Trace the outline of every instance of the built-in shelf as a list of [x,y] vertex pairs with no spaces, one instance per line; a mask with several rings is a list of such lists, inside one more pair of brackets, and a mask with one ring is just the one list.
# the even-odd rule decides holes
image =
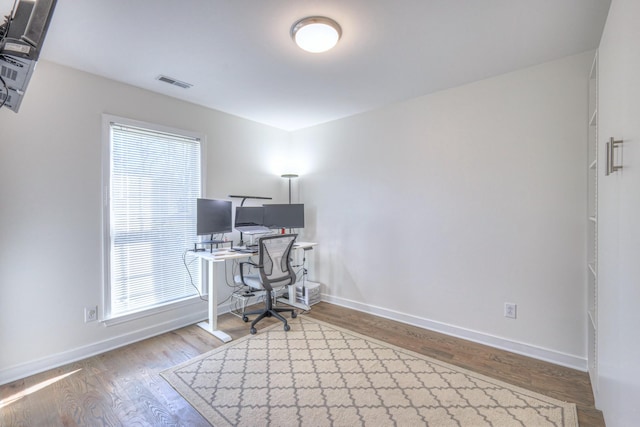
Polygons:
[[587,130],[588,139],[587,143],[588,183],[587,181],[588,195],[587,214],[589,221],[587,229],[588,237],[588,248],[586,261],[589,272],[587,276],[587,285],[588,302],[587,307],[588,319],[588,362],[589,372],[594,394],[597,398],[598,384],[598,274],[598,224],[597,220],[598,214],[598,136],[599,132],[598,117],[598,55],[596,51],[589,76],[587,119],[588,123]]

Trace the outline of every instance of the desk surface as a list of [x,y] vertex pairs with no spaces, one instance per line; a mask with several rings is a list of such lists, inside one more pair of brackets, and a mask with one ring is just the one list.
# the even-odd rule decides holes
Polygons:
[[301,241],[299,242],[294,242],[294,248],[300,248],[304,249],[306,248],[310,248],[317,245],[317,243],[315,242],[305,242]]
[[[218,262],[222,262],[228,260],[247,258],[257,254],[257,252],[251,253],[235,251],[225,248],[221,248],[213,251],[214,252],[206,251],[197,251],[199,252],[190,251],[191,254],[197,257],[211,261]],[[294,242],[294,249],[307,249],[317,245],[317,242]]]

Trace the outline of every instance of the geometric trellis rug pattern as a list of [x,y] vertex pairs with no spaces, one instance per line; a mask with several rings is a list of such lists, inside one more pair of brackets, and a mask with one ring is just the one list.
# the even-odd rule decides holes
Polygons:
[[507,384],[327,323],[301,316],[289,321],[292,329],[286,333],[280,323],[259,330],[258,334],[243,337],[161,373],[174,389],[179,393],[214,426],[414,426],[418,425],[445,426],[578,426],[575,405]]

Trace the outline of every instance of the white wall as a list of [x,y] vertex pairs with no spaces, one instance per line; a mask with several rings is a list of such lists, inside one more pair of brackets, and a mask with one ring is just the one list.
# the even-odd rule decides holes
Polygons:
[[97,323],[84,324],[83,307],[100,304],[102,292],[101,245],[101,113],[107,113],[204,133],[207,139],[208,171],[206,196],[225,198],[230,194],[246,193],[275,197],[277,201],[286,201],[287,185],[279,176],[278,165],[286,154],[291,137],[285,132],[57,65],[41,61],[36,69],[19,113],[3,108],[0,113],[0,383],[95,352],[206,317],[206,306],[201,302],[195,307],[172,311],[121,325],[105,327]]
[[[294,198],[307,204],[307,225],[304,238],[321,242],[313,254],[312,278],[322,282],[328,300],[584,369],[586,338],[585,247],[587,79],[592,53],[587,53],[394,105],[375,111],[291,134],[46,62],[39,63],[19,114],[0,109],[0,375],[0,383],[26,374],[28,369],[42,368],[169,328],[177,323],[188,323],[201,312],[176,311],[113,327],[83,323],[83,306],[98,304],[101,295],[100,152],[101,113],[107,113],[206,133],[208,142],[207,197],[221,197],[237,193],[273,196],[277,202],[286,200],[287,184],[278,174],[295,171],[302,176],[294,182]],[[518,320],[508,320],[502,316],[504,301],[518,303]]]
[[[326,298],[337,303],[443,331],[586,370],[586,297],[585,286],[587,79],[593,53],[586,53],[404,102],[360,115],[293,133],[294,150],[305,165],[300,180],[302,198],[312,216],[308,229],[320,243],[316,252],[315,278],[323,284]],[[518,320],[503,318],[503,303],[518,303]]]
[[[638,307],[640,300],[640,175],[640,60],[640,3],[636,0],[614,0],[610,9],[599,51],[599,156],[600,160],[598,190],[599,211],[598,215],[599,249],[598,278],[599,282],[598,317],[598,361],[599,377],[596,381],[596,404],[602,410],[608,427],[638,425],[640,394],[640,311]],[[609,176],[604,176],[605,143],[611,137],[624,140],[621,161],[624,169]]]

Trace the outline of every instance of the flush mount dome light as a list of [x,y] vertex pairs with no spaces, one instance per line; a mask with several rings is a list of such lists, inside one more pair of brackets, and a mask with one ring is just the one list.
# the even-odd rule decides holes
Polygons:
[[300,20],[293,24],[291,28],[291,37],[301,49],[314,53],[318,53],[328,51],[336,45],[341,36],[341,28],[337,22],[329,18],[325,17],[313,16],[315,17],[307,17]]

